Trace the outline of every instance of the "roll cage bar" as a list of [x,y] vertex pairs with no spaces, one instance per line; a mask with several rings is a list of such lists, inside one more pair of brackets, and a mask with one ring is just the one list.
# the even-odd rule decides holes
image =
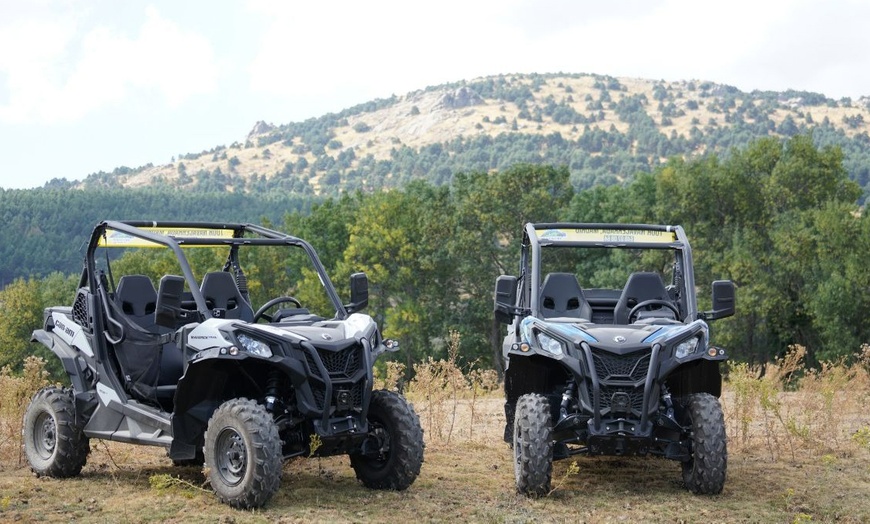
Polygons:
[[[296,237],[258,225],[246,223],[224,223],[169,221],[102,221],[94,228],[88,244],[85,269],[79,287],[87,286],[92,290],[97,290],[99,285],[95,260],[95,253],[107,231],[117,231],[171,249],[176,256],[198,310],[204,319],[213,318],[182,248],[186,246],[208,246],[219,247],[228,246],[231,250],[223,270],[238,269],[238,246],[294,246],[304,250],[315,269],[340,320],[347,318],[348,314],[314,249],[308,242]],[[159,228],[233,231],[232,237],[217,237],[211,238],[157,233],[143,228]],[[253,237],[244,237],[245,233],[258,235]]]
[[[691,321],[699,318],[697,300],[694,292],[695,288],[692,251],[683,227],[676,225],[622,224],[602,223],[527,223],[524,228],[524,233],[520,266],[520,292],[528,293],[530,310],[534,312],[536,316],[540,316],[541,254],[541,248],[550,246],[628,249],[654,249],[675,251],[676,263],[680,266],[686,298],[686,318]],[[538,234],[548,230],[593,230],[616,231],[651,231],[672,233],[676,240],[669,242],[655,242],[607,240],[603,239],[589,240],[554,240],[542,237]]]

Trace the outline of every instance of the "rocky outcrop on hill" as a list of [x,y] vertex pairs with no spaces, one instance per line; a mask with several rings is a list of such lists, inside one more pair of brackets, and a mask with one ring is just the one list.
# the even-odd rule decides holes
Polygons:
[[247,138],[250,139],[259,135],[266,134],[276,129],[277,127],[264,121],[257,121],[250,132],[248,133]]
[[474,91],[465,86],[460,88],[444,93],[440,98],[435,107],[441,109],[457,109],[465,107],[483,104],[484,100]]

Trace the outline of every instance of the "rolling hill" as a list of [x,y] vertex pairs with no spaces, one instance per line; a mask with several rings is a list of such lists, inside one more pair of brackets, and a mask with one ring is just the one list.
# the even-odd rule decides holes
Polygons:
[[302,122],[276,125],[258,121],[245,140],[199,152],[180,155],[171,163],[97,173],[67,187],[181,187],[202,192],[227,191],[257,192],[275,190],[306,195],[330,195],[355,189],[372,190],[397,186],[418,178],[438,184],[449,182],[454,172],[501,169],[518,162],[545,163],[569,166],[575,188],[623,182],[639,171],[649,171],[672,156],[693,157],[709,152],[725,153],[762,136],[790,136],[811,131],[818,145],[841,145],[849,175],[865,188],[870,177],[870,98],[834,100],[814,92],[742,92],[734,87],[703,81],[672,81],[620,78],[582,74],[554,74],[546,75],[505,75],[427,88],[399,96],[367,102],[341,112]]

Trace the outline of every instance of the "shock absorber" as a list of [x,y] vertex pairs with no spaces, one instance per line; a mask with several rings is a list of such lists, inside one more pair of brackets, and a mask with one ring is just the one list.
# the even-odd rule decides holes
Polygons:
[[661,384],[662,394],[662,399],[665,409],[665,417],[672,419],[674,416],[674,409],[671,395],[665,384]]
[[269,373],[266,384],[265,393],[265,407],[268,412],[273,412],[279,394],[280,378],[280,374],[276,369],[272,369]]
[[568,382],[568,383],[566,388],[562,395],[562,399],[560,405],[560,420],[564,420],[568,415],[568,410],[570,406],[573,399],[572,393],[575,387],[575,383],[573,379]]

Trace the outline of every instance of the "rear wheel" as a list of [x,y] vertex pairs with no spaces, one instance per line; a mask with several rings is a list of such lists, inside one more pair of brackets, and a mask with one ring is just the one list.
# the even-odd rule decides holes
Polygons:
[[273,496],[280,484],[282,469],[281,441],[274,420],[264,407],[252,400],[241,398],[227,401],[216,410],[209,421],[205,436],[204,452],[207,478],[221,501],[233,507],[246,509],[261,507]]
[[419,474],[422,466],[424,449],[423,432],[418,417],[409,403],[401,395],[385,390],[373,391],[368,413],[368,420],[370,436],[365,442],[361,453],[350,454],[350,461],[358,479],[367,487],[374,489],[405,490],[411,485]]
[[697,494],[718,494],[722,492],[726,478],[727,456],[726,434],[722,410],[718,398],[706,393],[689,394],[682,401],[682,423],[687,431],[687,435],[691,448],[691,459],[682,463],[683,480],[687,489]]
[[552,426],[549,401],[540,394],[527,394],[520,397],[516,405],[513,438],[513,446],[516,486],[519,493],[534,496],[542,496],[550,493],[553,457]]

